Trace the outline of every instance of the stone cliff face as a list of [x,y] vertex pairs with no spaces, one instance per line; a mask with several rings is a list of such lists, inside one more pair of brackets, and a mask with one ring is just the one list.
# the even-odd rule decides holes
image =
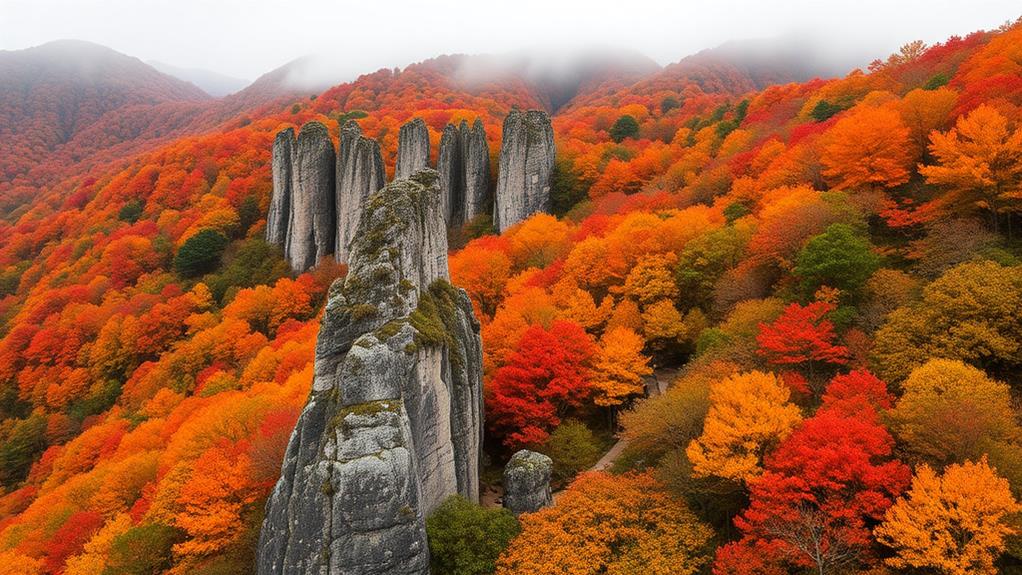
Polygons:
[[364,137],[358,124],[351,119],[341,128],[336,166],[336,234],[333,251],[338,262],[348,262],[350,244],[355,234],[364,205],[368,197],[382,188],[385,183],[385,173],[379,145],[375,140]]
[[438,160],[438,170],[440,174],[441,199],[446,221],[450,227],[457,227],[490,210],[492,205],[492,197],[490,193],[490,169],[489,150],[484,129],[481,120],[477,119],[470,130],[465,120],[457,128],[451,124],[447,125],[442,136]]
[[550,202],[550,180],[554,166],[555,154],[552,125],[549,117],[544,111],[532,110],[523,113],[513,109],[504,120],[497,186],[494,207],[494,225],[497,231],[501,232],[525,219],[534,213],[548,210]]
[[295,144],[291,164],[290,205],[287,232],[284,245],[285,256],[294,271],[303,271],[313,266],[323,257],[334,252],[335,214],[333,192],[335,185],[335,151],[326,127],[320,122],[309,122],[303,126]]
[[479,328],[466,293],[448,284],[447,247],[436,172],[424,169],[407,180],[397,180],[368,198],[351,246],[348,276],[331,288],[317,344],[313,389],[289,442],[280,478],[270,498],[259,544],[258,574],[429,574],[429,557],[423,519],[447,497],[456,493],[478,501],[478,466],[482,433],[482,361]]
[[416,118],[401,127],[399,133],[398,152],[395,170],[395,179],[405,179],[422,169],[428,167],[430,152],[430,146],[428,130],[424,121],[420,118]]
[[267,217],[266,232],[266,243],[283,247],[286,241],[288,224],[290,214],[292,193],[291,184],[295,137],[293,128],[287,128],[276,135],[272,150],[272,178],[273,190]]

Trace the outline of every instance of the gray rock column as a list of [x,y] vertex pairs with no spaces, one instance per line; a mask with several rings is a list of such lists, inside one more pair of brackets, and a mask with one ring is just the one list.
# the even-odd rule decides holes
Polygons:
[[292,196],[292,170],[295,142],[294,128],[287,128],[277,133],[272,147],[272,194],[266,222],[265,238],[267,243],[283,247],[286,242]]
[[514,454],[505,467],[503,477],[504,491],[503,506],[516,515],[534,512],[553,503],[550,485],[552,470],[552,460],[546,455],[527,450],[520,450]]
[[399,132],[398,152],[395,170],[395,179],[402,179],[407,178],[420,170],[428,167],[430,152],[430,145],[428,129],[424,121],[420,118],[416,118],[402,125]]
[[333,252],[336,221],[333,193],[335,186],[335,152],[326,127],[321,122],[309,122],[302,127],[296,142],[292,171],[291,186],[292,192],[287,237],[285,245],[285,256],[294,271],[301,272],[313,267],[321,258]]
[[512,110],[505,119],[503,126],[502,142],[494,209],[494,225],[499,233],[522,221],[534,213],[548,211],[550,204],[550,182],[555,160],[555,152],[552,125],[549,117],[544,111],[532,110],[523,113],[518,110]]
[[375,140],[364,137],[358,124],[353,120],[349,120],[340,130],[336,168],[337,178],[335,203],[337,216],[336,235],[333,248],[336,260],[343,263],[348,262],[350,244],[354,236],[366,199],[385,185],[385,175],[380,147]]
[[463,143],[464,195],[463,224],[480,215],[491,212],[493,201],[491,192],[490,153],[485,131],[481,120],[477,118],[470,130],[464,121],[460,128]]
[[450,227],[458,227],[480,214],[486,213],[491,209],[489,148],[481,120],[477,119],[470,130],[465,120],[456,128],[452,123],[446,126],[441,141],[438,162],[442,203],[446,220]]

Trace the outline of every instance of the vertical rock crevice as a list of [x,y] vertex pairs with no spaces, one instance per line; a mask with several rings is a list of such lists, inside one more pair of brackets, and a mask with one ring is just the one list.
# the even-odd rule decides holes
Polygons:
[[448,284],[446,231],[439,201],[438,173],[423,169],[408,179],[395,181],[366,199],[351,246],[348,275],[331,288],[316,347],[313,389],[289,442],[280,478],[269,500],[259,545],[258,570],[259,575],[387,573],[425,575],[430,572],[424,518],[450,495],[458,493],[472,500],[478,500],[478,472],[482,433],[482,355],[479,328],[466,293]]
[[555,154],[553,131],[549,116],[544,111],[530,110],[524,113],[514,108],[504,120],[493,220],[495,229],[500,233],[535,213],[550,211],[550,181],[554,166]]

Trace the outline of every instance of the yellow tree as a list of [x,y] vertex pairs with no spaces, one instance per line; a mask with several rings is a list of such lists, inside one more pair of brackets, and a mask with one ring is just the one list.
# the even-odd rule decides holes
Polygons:
[[632,330],[622,327],[609,330],[601,339],[598,352],[593,365],[593,376],[591,380],[591,387],[595,391],[594,402],[599,406],[612,407],[620,405],[628,398],[642,393],[644,388],[642,378],[653,371],[649,366],[649,359],[642,354],[643,339]]
[[496,575],[582,575],[596,573],[613,575],[695,575],[709,560],[706,546],[713,532],[687,509],[684,502],[673,498],[649,475],[613,475],[595,472],[581,475],[559,498],[557,505],[521,517],[522,532],[509,546],[497,563]]
[[1018,201],[1022,196],[1022,129],[1010,129],[1007,119],[993,107],[982,105],[957,121],[956,126],[946,133],[935,132],[930,135],[930,152],[939,161],[937,165],[919,167],[928,183],[946,187],[950,193],[944,200],[961,209],[977,208],[990,212],[995,231],[998,225],[998,214],[1022,210]]
[[685,333],[685,328],[681,314],[670,300],[664,299],[646,306],[642,314],[642,322],[645,339],[657,348],[663,348],[678,340]]
[[790,391],[774,374],[756,371],[731,376],[713,385],[710,392],[710,407],[701,436],[690,443],[686,453],[693,466],[693,473],[698,477],[715,476],[737,481],[746,481],[760,475],[763,455],[787,436],[801,419],[799,408],[788,402]]
[[1015,532],[1007,523],[1007,516],[1022,510],[1010,491],[1008,481],[998,476],[985,460],[948,466],[940,477],[927,465],[920,466],[907,494],[886,512],[885,521],[874,530],[878,541],[894,549],[897,555],[886,560],[889,565],[899,568],[928,568],[947,575],[993,575],[998,572],[993,563],[1005,548],[1005,537]]
[[678,288],[672,270],[677,261],[677,257],[672,253],[666,254],[653,254],[640,257],[638,261],[627,276],[624,287],[624,292],[635,299],[644,306],[663,299],[674,300],[678,295]]
[[864,187],[887,188],[908,182],[914,160],[909,130],[904,124],[899,113],[890,107],[859,107],[840,120],[824,135],[825,141],[821,158],[824,168],[823,173],[834,189],[843,189]]

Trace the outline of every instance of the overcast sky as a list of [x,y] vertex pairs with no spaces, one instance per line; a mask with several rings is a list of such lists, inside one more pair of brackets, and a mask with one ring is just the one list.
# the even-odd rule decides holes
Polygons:
[[834,52],[860,53],[864,61],[887,54],[906,42],[918,38],[933,44],[951,35],[992,28],[1022,15],[1020,0],[777,0],[519,0],[511,2],[488,0],[361,0],[357,2],[333,0],[0,0],[0,50],[20,49],[63,38],[90,40],[144,60],[157,60],[178,66],[203,68],[250,80],[301,55],[324,52],[351,76],[385,67],[401,66],[443,53],[498,53],[531,47],[622,46],[636,50],[663,64],[732,39],[764,38],[810,33],[825,40]]

